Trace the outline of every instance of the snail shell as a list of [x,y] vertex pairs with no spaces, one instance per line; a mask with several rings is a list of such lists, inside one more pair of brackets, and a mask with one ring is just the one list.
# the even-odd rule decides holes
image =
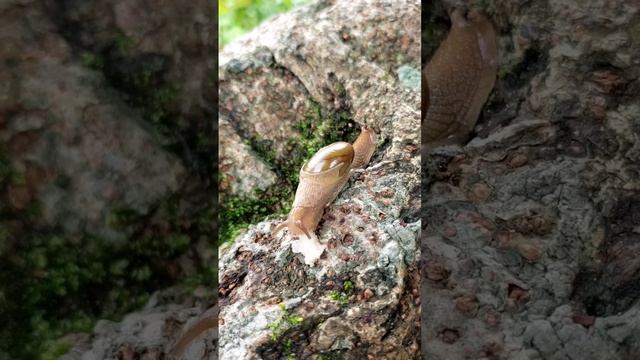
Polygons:
[[423,99],[422,133],[425,144],[431,147],[439,145],[460,144],[467,140],[476,123],[483,106],[494,86],[497,72],[497,55],[496,34],[490,21],[479,12],[470,11],[465,18],[462,10],[456,8],[451,15],[452,26],[449,33],[423,71],[422,95]]
[[314,231],[322,216],[325,207],[335,199],[348,180],[354,157],[354,148],[351,144],[344,142],[337,142],[320,149],[309,161],[304,164],[300,172],[299,179],[300,179],[287,225],[292,235],[305,235],[310,238],[310,232]]

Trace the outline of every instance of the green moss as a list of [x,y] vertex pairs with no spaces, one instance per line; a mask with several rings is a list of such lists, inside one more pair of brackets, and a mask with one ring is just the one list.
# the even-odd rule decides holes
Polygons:
[[[202,233],[210,233],[213,224],[206,222],[212,210],[205,207],[195,214],[194,218],[202,218],[203,225],[191,224],[187,233],[182,226],[185,215],[179,208],[180,197],[171,197],[160,204],[154,214],[161,219],[158,223],[150,223],[148,218],[130,209],[117,209],[110,215],[113,225],[133,234],[126,242],[114,243],[89,235],[78,238],[67,237],[57,229],[29,231],[19,234],[7,233],[22,240],[12,248],[11,253],[0,252],[0,318],[4,319],[0,333],[0,351],[7,351],[13,358],[28,359],[44,359],[55,358],[65,351],[64,342],[56,340],[69,333],[90,332],[98,319],[106,318],[116,320],[124,314],[139,308],[147,302],[151,293],[174,284],[178,280],[168,264],[175,264],[179,256],[186,254]],[[213,287],[216,281],[215,264],[204,264],[203,268],[184,281],[192,288],[202,285]],[[10,221],[30,222],[22,214],[3,212],[0,221],[0,229],[7,228]]]
[[86,51],[81,54],[80,60],[83,65],[92,69],[101,70],[104,66],[104,59],[100,55],[90,52]]
[[220,214],[219,245],[233,240],[244,230],[250,225],[262,221],[265,217],[274,213],[284,213],[289,211],[289,205],[282,199],[289,199],[291,196],[286,189],[280,189],[274,195],[275,187],[266,191],[256,190],[252,197],[227,196],[224,201],[220,205]]
[[[277,341],[279,337],[286,329],[295,327],[299,326],[304,322],[304,318],[302,316],[289,314],[283,303],[278,306],[281,308],[282,312],[279,318],[278,318],[273,322],[267,325],[271,332],[271,338],[273,342]],[[291,349],[291,343],[289,343],[289,349]]]
[[169,284],[172,276],[166,270],[165,263],[185,252],[190,242],[188,236],[170,233],[166,238],[144,237],[126,242],[120,246],[111,245],[104,240],[87,237],[78,242],[58,235],[38,235],[25,240],[30,245],[11,259],[2,259],[0,310],[0,317],[8,320],[5,324],[11,336],[4,334],[0,338],[0,348],[5,349],[18,358],[46,358],[46,354],[57,353],[60,347],[49,348],[53,340],[69,332],[90,331],[98,318],[116,318],[143,305],[148,299],[150,293]]
[[350,281],[348,280],[343,283],[343,289],[346,294],[351,295],[353,291],[353,283]]
[[56,340],[47,341],[44,346],[44,350],[41,356],[41,360],[57,360],[69,351],[70,351],[73,345],[71,342],[64,340],[60,339]]
[[349,301],[349,297],[353,294],[353,283],[348,280],[343,282],[343,288],[341,292],[335,291],[337,290],[332,290],[329,294],[329,298],[333,301],[338,303],[342,305],[346,305]]
[[132,50],[135,44],[135,42],[132,38],[121,32],[116,35],[115,40],[115,48],[118,53],[122,55],[126,55],[128,52]]

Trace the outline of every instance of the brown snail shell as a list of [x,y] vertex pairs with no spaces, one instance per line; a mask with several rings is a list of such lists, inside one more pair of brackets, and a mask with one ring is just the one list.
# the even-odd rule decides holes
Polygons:
[[300,180],[296,192],[292,209],[286,221],[277,226],[271,233],[275,234],[286,227],[292,235],[310,237],[317,227],[326,206],[330,204],[337,196],[349,179],[351,169],[365,166],[369,161],[375,149],[375,132],[369,128],[363,128],[361,133],[353,145],[345,142],[337,142],[322,148],[308,161],[302,167],[300,171]]

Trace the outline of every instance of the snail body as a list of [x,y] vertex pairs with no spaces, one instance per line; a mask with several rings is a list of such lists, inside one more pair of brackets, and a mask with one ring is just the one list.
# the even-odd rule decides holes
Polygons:
[[484,104],[494,86],[497,73],[497,55],[496,34],[490,21],[477,11],[469,11],[466,18],[462,10],[456,8],[451,15],[452,26],[448,35],[423,70],[422,79],[422,131],[425,144],[430,147],[441,145],[458,144],[465,142],[475,125]]
[[369,128],[364,128],[353,145],[345,142],[337,142],[322,148],[309,160],[301,167],[299,181],[291,211],[285,221],[277,226],[272,232],[274,235],[286,227],[291,235],[302,237],[291,246],[294,252],[304,254],[306,264],[312,264],[324,251],[325,246],[319,243],[314,233],[326,207],[334,200],[348,181],[352,169],[364,167],[369,161],[375,149],[375,132]]

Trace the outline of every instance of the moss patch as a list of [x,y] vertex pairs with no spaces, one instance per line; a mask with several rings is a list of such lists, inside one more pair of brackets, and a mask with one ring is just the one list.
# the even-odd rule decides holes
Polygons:
[[[279,304],[282,311],[281,316],[273,322],[268,324],[268,328],[272,331],[270,335],[273,342],[278,341],[279,336],[288,328],[296,327],[302,324],[304,320],[303,316],[290,314],[286,309],[284,304]],[[291,350],[291,343],[289,343],[287,347]]]
[[349,299],[354,290],[353,283],[348,280],[343,282],[343,288],[341,292],[335,291],[337,290],[332,290],[329,294],[329,298],[333,301],[338,303],[341,305],[345,305],[349,303]]
[[[56,339],[70,332],[89,332],[99,318],[116,319],[126,313],[144,305],[153,291],[174,284],[179,276],[178,257],[188,251],[193,239],[185,233],[175,232],[170,228],[159,229],[147,228],[138,235],[118,245],[96,238],[88,236],[78,239],[67,237],[57,230],[41,231],[21,235],[28,236],[13,251],[0,259],[0,316],[4,322],[0,338],[0,348],[17,358],[24,359],[45,359],[61,352],[63,347]],[[192,279],[191,284],[197,282],[212,286],[214,273],[209,272],[208,276]]]
[[[144,305],[153,291],[173,285],[182,280],[190,289],[201,284],[213,288],[217,277],[214,264],[201,264],[195,273],[187,275],[181,271],[179,258],[190,252],[197,240],[213,230],[213,207],[185,210],[184,201],[178,194],[160,202],[151,214],[140,214],[130,209],[116,209],[108,218],[110,225],[132,235],[125,242],[115,243],[90,235],[70,236],[60,229],[39,225],[40,212],[37,201],[33,201],[25,210],[19,211],[4,206],[0,211],[0,318],[4,320],[0,332],[0,353],[5,352],[15,359],[55,359],[68,350],[70,345],[61,338],[70,333],[91,331],[97,320],[103,318],[115,320],[127,313]],[[6,199],[8,186],[22,179],[0,149],[0,167],[2,196]]]

